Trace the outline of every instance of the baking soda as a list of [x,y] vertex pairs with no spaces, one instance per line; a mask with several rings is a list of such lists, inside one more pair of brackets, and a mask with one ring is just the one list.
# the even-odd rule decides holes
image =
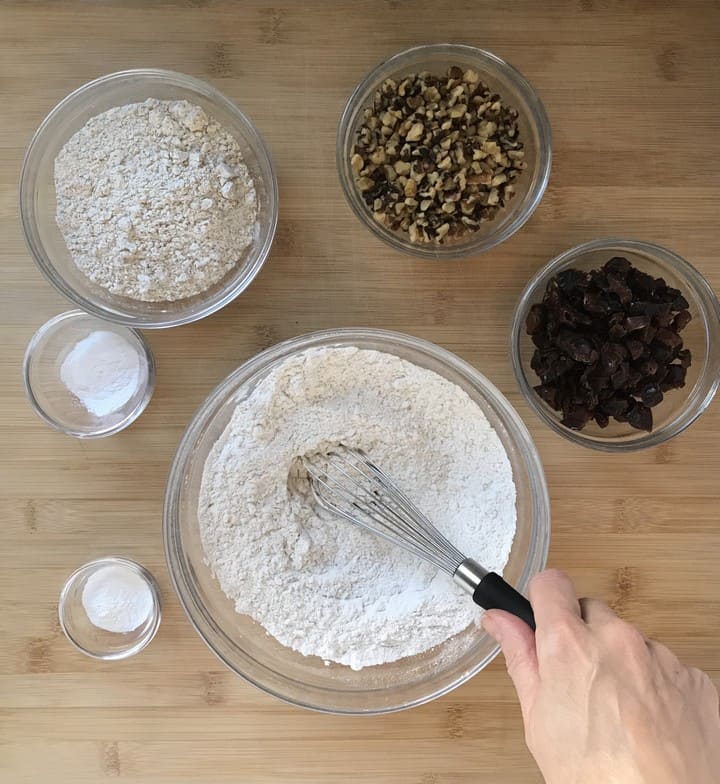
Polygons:
[[151,589],[143,578],[126,568],[114,565],[108,565],[100,568],[89,577],[82,591],[82,603],[89,620],[96,627],[115,633],[128,633],[138,628],[150,617],[153,607],[153,598]]

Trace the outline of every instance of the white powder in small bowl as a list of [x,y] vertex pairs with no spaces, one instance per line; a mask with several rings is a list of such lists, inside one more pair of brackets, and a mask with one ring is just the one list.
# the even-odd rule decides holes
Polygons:
[[198,508],[201,536],[207,560],[224,593],[234,602],[237,612],[251,616],[280,642],[306,655],[314,655],[358,669],[421,653],[447,640],[478,620],[481,612],[450,577],[370,533],[316,511],[305,488],[289,480],[290,469],[298,457],[338,443],[363,449],[464,553],[500,574],[508,559],[516,528],[515,488],[512,468],[501,440],[478,405],[461,388],[437,374],[387,353],[350,347],[311,349],[278,364],[238,406],[205,463]]
[[77,342],[64,358],[60,370],[60,379],[65,386],[79,401],[88,412],[100,419],[119,410],[129,402],[137,391],[142,381],[142,360],[137,348],[119,334],[104,330],[96,330]]
[[90,622],[96,627],[115,633],[129,633],[141,626],[151,615],[153,608],[153,597],[151,589],[143,578],[125,567],[109,565],[100,568],[89,577],[82,591],[82,604]]

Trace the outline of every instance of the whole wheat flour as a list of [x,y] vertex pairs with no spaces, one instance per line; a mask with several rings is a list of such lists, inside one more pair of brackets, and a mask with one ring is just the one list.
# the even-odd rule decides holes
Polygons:
[[444,641],[478,619],[481,612],[451,578],[370,533],[314,509],[308,497],[307,479],[291,474],[298,457],[337,443],[364,449],[466,555],[501,573],[510,552],[516,526],[515,491],[510,463],[499,438],[480,409],[461,388],[438,375],[387,353],[353,348],[312,349],[282,362],[240,403],[205,463],[199,502],[199,521],[206,558],[227,597],[234,601],[237,612],[250,615],[281,643],[307,655],[314,655],[358,669],[420,653]]
[[91,118],[63,147],[55,160],[56,220],[74,262],[89,279],[110,292],[142,301],[173,301],[201,293],[224,277],[241,259],[254,238],[257,208],[255,189],[236,139],[200,108],[185,101],[150,100],[116,107]]

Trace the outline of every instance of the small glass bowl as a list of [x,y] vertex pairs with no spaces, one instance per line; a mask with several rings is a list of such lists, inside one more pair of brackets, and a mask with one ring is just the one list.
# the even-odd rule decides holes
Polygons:
[[[161,597],[158,585],[152,574],[141,565],[132,560],[120,557],[109,556],[88,562],[72,573],[65,583],[61,592],[58,607],[60,625],[68,640],[81,652],[92,658],[104,660],[117,660],[127,658],[137,653],[147,646],[157,631],[161,618]],[[82,593],[89,578],[98,571],[109,566],[122,568],[140,577],[147,583],[152,595],[152,610],[145,622],[131,632],[124,633],[110,632],[95,626],[88,618],[82,603]]]
[[[66,297],[87,312],[120,324],[145,328],[162,328],[185,324],[208,316],[226,305],[247,288],[258,273],[269,253],[275,232],[278,214],[278,186],[269,153],[260,135],[250,120],[220,92],[206,83],[179,73],[155,69],[138,69],[109,74],[81,86],[61,101],[40,125],[29,146],[22,169],[20,185],[20,215],[26,242],[38,266],[49,281]],[[171,302],[143,302],[109,292],[86,277],[74,263],[55,220],[56,204],[54,181],[54,161],[64,144],[91,118],[113,107],[152,98],[164,100],[186,100],[201,107],[235,137],[255,185],[258,210],[254,241],[236,265],[219,281],[205,291],[191,297]]]
[[[516,308],[511,329],[511,355],[514,372],[525,398],[538,416],[555,431],[576,444],[604,451],[633,451],[661,444],[684,430],[696,420],[709,405],[720,383],[720,304],[708,283],[689,262],[667,249],[647,242],[622,239],[600,239],[585,243],[565,251],[542,268],[527,285]],[[597,269],[614,256],[626,257],[635,267],[655,277],[663,277],[670,286],[679,289],[688,301],[692,320],[682,333],[684,345],[692,351],[692,361],[684,388],[669,391],[662,402],[652,409],[654,425],[652,432],[648,433],[612,419],[607,428],[601,429],[593,420],[581,431],[575,431],[561,424],[561,414],[555,411],[536,394],[532,388],[541,382],[529,365],[535,348],[524,327],[531,305],[541,302],[549,280],[563,270],[571,268],[582,270]]]
[[[54,429],[77,438],[97,438],[112,435],[126,428],[139,417],[151,399],[155,382],[155,362],[150,348],[142,334],[133,329],[98,319],[79,310],[73,310],[58,315],[46,322],[35,334],[27,346],[23,364],[23,379],[26,396],[35,413]],[[75,344],[97,330],[109,331],[119,335],[136,348],[141,362],[141,378],[136,391],[123,407],[100,418],[89,412],[61,381],[60,372],[64,360]]]
[[[494,54],[471,46],[451,44],[435,44],[419,46],[400,52],[380,64],[365,77],[349,98],[339,123],[336,153],[339,176],[345,196],[352,210],[365,226],[390,246],[412,256],[436,260],[462,258],[484,252],[505,241],[528,220],[540,202],[549,180],[552,154],[551,127],[543,105],[535,90],[520,72]],[[497,215],[495,219],[484,224],[461,240],[440,245],[411,243],[405,232],[389,230],[376,221],[357,188],[350,163],[358,131],[363,121],[363,112],[372,102],[373,94],[386,78],[401,79],[409,74],[425,70],[438,73],[444,72],[453,65],[477,71],[483,81],[519,112],[520,137],[524,144],[527,167],[515,182],[516,194]]]

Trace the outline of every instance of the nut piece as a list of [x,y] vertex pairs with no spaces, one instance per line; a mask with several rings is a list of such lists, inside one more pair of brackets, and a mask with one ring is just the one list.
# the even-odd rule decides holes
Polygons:
[[406,136],[406,141],[416,141],[422,137],[424,131],[424,127],[422,123],[418,122],[411,127]]
[[439,76],[425,72],[409,75],[399,81],[386,79],[375,92],[371,106],[366,108],[350,160],[356,185],[376,221],[391,230],[405,232],[412,243],[444,243],[461,239],[495,217],[515,192],[514,182],[525,167],[523,145],[519,138],[518,111],[508,106],[482,82],[477,71],[452,66],[445,75]]

